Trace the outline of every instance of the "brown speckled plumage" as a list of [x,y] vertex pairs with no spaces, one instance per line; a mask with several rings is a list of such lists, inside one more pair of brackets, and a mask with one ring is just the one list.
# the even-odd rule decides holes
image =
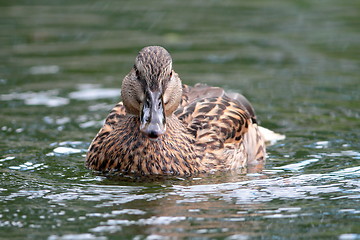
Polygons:
[[193,87],[182,85],[179,77],[172,69],[172,62],[170,54],[163,48],[158,46],[151,46],[141,50],[136,58],[134,67],[123,80],[122,93],[123,102],[118,103],[109,114],[104,125],[92,142],[87,155],[86,164],[89,168],[100,171],[118,171],[126,174],[149,175],[190,175],[221,170],[241,169],[248,172],[257,172],[261,170],[265,161],[265,143],[257,125],[254,111],[250,104],[242,95],[234,93],[230,94],[225,93],[223,89],[202,84],[198,84]]

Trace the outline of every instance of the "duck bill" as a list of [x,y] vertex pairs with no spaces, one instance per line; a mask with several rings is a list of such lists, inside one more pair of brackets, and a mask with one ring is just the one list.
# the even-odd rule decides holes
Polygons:
[[154,140],[165,133],[166,129],[166,121],[163,103],[162,95],[160,91],[153,92],[149,91],[146,95],[147,95],[146,99],[143,104],[140,115],[140,130],[147,136],[151,139]]

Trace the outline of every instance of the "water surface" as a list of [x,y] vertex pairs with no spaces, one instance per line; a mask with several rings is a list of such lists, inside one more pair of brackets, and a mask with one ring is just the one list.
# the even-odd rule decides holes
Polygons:
[[[170,239],[182,238],[205,239],[360,239],[360,143],[360,96],[359,92],[360,46],[360,2],[354,0],[306,1],[258,1],[244,2],[232,0],[218,1],[80,1],[37,1],[13,1],[0,3],[0,239]],[[244,175],[234,173],[218,174],[187,179],[175,178],[150,181],[132,181],[106,177],[92,173],[84,167],[84,156],[91,140],[96,134],[108,112],[119,99],[121,80],[130,69],[137,53],[142,47],[155,44],[164,46],[172,53],[175,69],[186,84],[201,82],[243,93],[253,104],[262,125],[285,135],[286,139],[268,147],[268,161],[264,173]]]

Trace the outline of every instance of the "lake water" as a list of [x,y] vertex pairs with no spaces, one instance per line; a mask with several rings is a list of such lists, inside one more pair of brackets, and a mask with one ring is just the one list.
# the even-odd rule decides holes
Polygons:
[[[308,0],[208,1],[197,0],[193,1],[158,0],[154,1],[92,1],[19,0],[0,2],[0,239],[182,239],[360,239],[360,1],[353,0],[312,1]],[[165,46],[173,56],[175,69],[186,84],[204,83],[243,93],[253,104],[262,125],[287,136],[285,140],[277,142],[268,148],[268,160],[264,173],[244,175],[232,173],[187,179],[178,178],[149,181],[127,181],[94,174],[84,167],[84,156],[91,140],[96,134],[108,112],[119,99],[121,80],[132,66],[137,53],[142,47],[155,44]]]

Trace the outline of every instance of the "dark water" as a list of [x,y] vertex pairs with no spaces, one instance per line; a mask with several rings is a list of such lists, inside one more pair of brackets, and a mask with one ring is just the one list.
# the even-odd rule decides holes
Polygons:
[[[0,239],[174,239],[178,238],[213,239],[360,239],[360,20],[360,1],[354,0],[304,1],[264,1],[164,1],[56,1],[0,1]],[[285,135],[286,139],[268,147],[269,158],[264,173],[250,175],[226,174],[190,179],[172,179],[143,182],[122,181],[93,174],[84,167],[84,155],[90,142],[97,132],[109,110],[118,101],[121,80],[131,67],[137,53],[142,47],[155,44],[163,45],[172,53],[175,69],[187,85],[202,82],[243,93],[251,100],[263,125]]]

